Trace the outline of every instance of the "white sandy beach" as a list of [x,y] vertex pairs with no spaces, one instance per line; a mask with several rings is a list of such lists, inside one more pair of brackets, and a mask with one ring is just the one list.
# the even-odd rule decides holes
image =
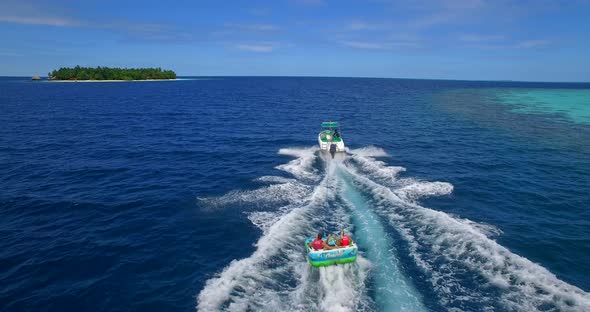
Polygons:
[[196,79],[188,78],[178,78],[176,79],[157,79],[135,80],[46,80],[44,81],[51,82],[55,82],[76,83],[89,83],[96,82],[100,83],[105,82],[141,82],[162,81],[173,81],[190,80],[194,80]]

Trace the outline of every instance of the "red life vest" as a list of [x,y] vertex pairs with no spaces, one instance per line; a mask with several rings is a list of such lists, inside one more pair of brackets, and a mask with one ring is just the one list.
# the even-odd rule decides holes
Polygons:
[[349,236],[345,235],[342,237],[341,244],[343,246],[348,246],[350,244],[350,240]]
[[323,241],[320,239],[315,239],[312,244],[313,248],[317,250],[319,250],[323,248]]

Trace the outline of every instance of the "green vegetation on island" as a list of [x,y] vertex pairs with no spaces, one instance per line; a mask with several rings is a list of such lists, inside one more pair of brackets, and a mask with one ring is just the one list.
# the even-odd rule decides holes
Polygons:
[[160,68],[121,68],[99,67],[94,68],[77,66],[73,68],[63,67],[57,70],[53,70],[49,75],[51,80],[139,80],[162,79],[176,79],[176,72],[169,70],[163,70]]

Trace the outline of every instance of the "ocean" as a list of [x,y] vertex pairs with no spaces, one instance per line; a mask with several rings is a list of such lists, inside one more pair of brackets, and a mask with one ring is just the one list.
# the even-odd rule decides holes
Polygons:
[[[0,82],[0,311],[526,311],[590,311],[590,84],[347,78],[250,77],[202,77],[177,81],[109,83],[67,83],[33,82],[25,78],[5,77]],[[349,264],[314,269],[307,263],[303,241],[319,231],[327,233],[345,229],[359,245],[359,259]],[[338,121],[349,154],[343,159],[330,159],[317,150],[317,135],[322,121]]]

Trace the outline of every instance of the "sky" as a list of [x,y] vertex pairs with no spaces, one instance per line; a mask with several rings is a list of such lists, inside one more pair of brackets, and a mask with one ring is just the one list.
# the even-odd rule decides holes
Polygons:
[[557,81],[590,81],[590,0],[549,1],[545,0],[442,0],[438,1],[384,0],[354,1],[350,0],[198,1],[118,1],[104,0],[64,1],[0,0],[0,76],[46,75],[53,69],[69,66],[159,67],[173,70],[181,76],[318,76],[488,80]]

